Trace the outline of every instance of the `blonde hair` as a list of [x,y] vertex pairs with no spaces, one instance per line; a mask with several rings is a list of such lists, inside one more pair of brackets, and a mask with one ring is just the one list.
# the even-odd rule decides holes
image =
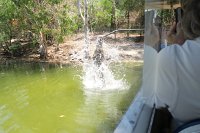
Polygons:
[[200,12],[199,14],[200,10],[200,0],[182,0],[182,5],[184,16],[183,14],[182,22],[182,26],[186,39],[194,39],[200,36]]

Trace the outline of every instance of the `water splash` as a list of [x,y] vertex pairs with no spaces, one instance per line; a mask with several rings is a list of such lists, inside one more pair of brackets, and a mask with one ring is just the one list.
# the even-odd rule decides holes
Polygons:
[[[71,60],[77,62],[81,63],[83,67],[83,74],[84,75],[79,78],[83,81],[84,89],[87,90],[93,91],[112,90],[122,90],[127,89],[129,88],[124,78],[126,76],[116,78],[115,75],[110,67],[113,62],[120,62],[120,58],[118,48],[116,47],[111,46],[108,44],[104,42],[102,38],[97,38],[97,42],[95,44],[91,44],[89,48],[89,58],[84,58],[84,49],[81,50],[73,53],[72,55],[71,53]],[[93,46],[96,44],[96,47]]]
[[115,79],[113,72],[112,72],[106,64],[102,63],[100,67],[95,66],[97,65],[91,64],[86,63],[84,66],[84,70],[85,74],[83,77],[83,83],[85,87],[85,89],[94,91],[109,90],[123,89],[127,89],[127,86],[123,78],[121,79]]
[[113,72],[112,71],[109,67],[112,61],[113,62],[119,62],[119,54],[117,48],[112,48],[108,45],[104,43],[103,44],[103,40],[98,38],[97,41],[96,47],[92,57],[90,60],[84,61],[83,66],[84,75],[83,78],[83,83],[86,90],[96,91],[109,90],[120,90],[127,89],[128,87],[128,86],[123,78],[123,77],[120,79],[116,79]]

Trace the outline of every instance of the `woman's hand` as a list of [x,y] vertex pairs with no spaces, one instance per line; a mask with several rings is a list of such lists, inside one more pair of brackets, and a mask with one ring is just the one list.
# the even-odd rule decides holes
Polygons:
[[173,24],[167,34],[167,40],[169,44],[177,44],[182,45],[185,41],[187,39],[185,39],[181,24],[179,21],[176,25],[176,23]]

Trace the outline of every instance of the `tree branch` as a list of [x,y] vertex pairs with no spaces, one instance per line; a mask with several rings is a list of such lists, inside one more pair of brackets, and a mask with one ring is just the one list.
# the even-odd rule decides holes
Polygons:
[[83,20],[84,22],[85,20],[85,19],[82,13],[80,0],[78,0],[77,4],[78,8],[78,10],[79,14]]

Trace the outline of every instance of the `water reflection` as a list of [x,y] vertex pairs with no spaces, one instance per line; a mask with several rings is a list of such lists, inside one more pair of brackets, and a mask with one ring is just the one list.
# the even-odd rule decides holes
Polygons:
[[[0,65],[0,133],[68,133],[66,132],[75,133],[84,133],[82,132],[92,133],[113,132],[116,125],[122,115],[122,108],[126,109],[134,94],[127,97],[127,93],[133,92],[127,89],[105,91],[92,91],[83,89],[83,85],[80,78],[78,78],[74,75],[80,75],[81,71],[80,68],[67,66],[62,68],[58,65],[40,64],[24,63],[14,64],[8,63],[5,65]],[[130,66],[130,70],[127,69],[127,74],[131,77],[135,74],[134,78],[141,79],[140,73],[141,69],[137,70]],[[124,101],[128,104],[119,104]],[[133,77],[128,79],[133,82]],[[130,99],[128,102],[125,100]]]
[[[117,119],[118,121],[120,117],[122,112],[119,109],[119,105],[117,101],[121,101],[123,97],[123,94],[127,93],[125,92],[127,91],[117,91],[119,92],[113,91],[114,92],[110,91],[108,94],[108,91],[101,91],[96,92],[88,90],[89,91],[85,91],[84,96],[85,96],[84,103],[79,109],[77,113],[76,120],[78,124],[79,125],[80,125],[79,129],[85,132],[90,133],[95,132],[99,133],[106,132],[113,132],[113,130],[116,125]],[[93,128],[93,131],[91,131],[91,129],[85,127],[89,127]]]
[[[25,127],[21,126],[21,124],[19,117],[23,114],[18,112],[24,112],[24,110],[26,110],[29,105],[29,93],[27,88],[26,90],[26,85],[20,84],[22,83],[17,81],[13,82],[13,78],[11,78],[12,80],[2,83],[3,85],[1,86],[0,93],[1,93],[0,98],[0,132],[5,133],[12,133],[24,131],[30,131],[30,129],[28,127],[26,130],[22,129]],[[5,72],[3,78],[8,78],[5,76],[9,76]],[[15,115],[17,114],[21,114],[19,116]]]
[[12,110],[11,112],[8,106],[6,105],[0,105],[0,132],[3,133],[9,133],[14,132],[20,129],[20,125],[16,122],[12,119],[14,119],[14,116]]
[[20,109],[22,109],[29,105],[29,102],[28,97],[29,99],[28,93],[26,89],[24,89],[16,91],[16,93],[14,93],[14,95],[16,98],[15,97],[16,101],[16,106]]

